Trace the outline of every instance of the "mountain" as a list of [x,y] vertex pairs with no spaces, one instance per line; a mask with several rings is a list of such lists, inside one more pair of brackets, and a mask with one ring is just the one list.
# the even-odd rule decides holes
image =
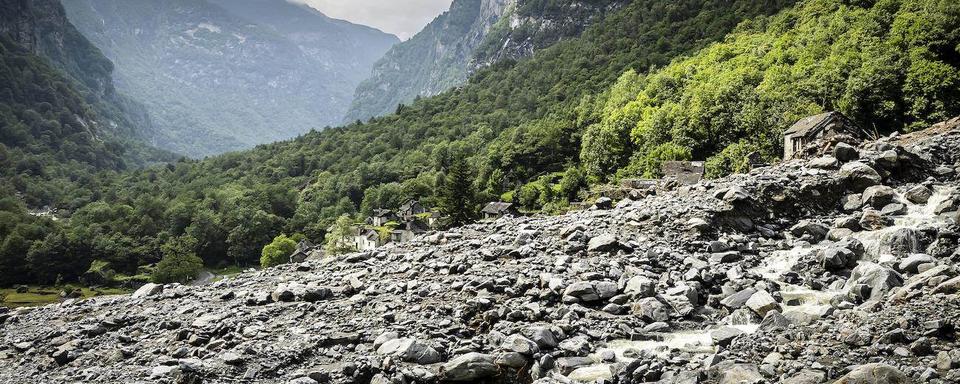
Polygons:
[[439,16],[414,37],[392,48],[374,67],[372,76],[358,86],[351,107],[344,120],[348,123],[394,112],[399,104],[408,104],[418,97],[432,96],[464,83],[473,71],[503,60],[515,60],[532,55],[535,50],[549,46],[565,38],[577,36],[595,20],[626,2],[622,0],[582,1],[508,0],[455,0],[448,11]]
[[348,106],[355,86],[368,73],[373,61],[399,40],[395,37],[369,28],[331,19],[310,8],[280,0],[207,1],[196,0],[153,1],[149,0],[63,0],[70,20],[116,64],[117,85],[120,90],[145,104],[157,127],[149,139],[156,146],[194,156],[202,156],[250,147],[262,143],[294,137],[315,128],[322,128],[340,121]]

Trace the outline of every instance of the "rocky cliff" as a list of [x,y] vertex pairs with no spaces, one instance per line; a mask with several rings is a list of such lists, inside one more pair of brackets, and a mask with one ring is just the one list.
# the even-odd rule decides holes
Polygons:
[[189,155],[200,156],[251,147],[257,144],[286,139],[339,122],[348,107],[355,87],[368,74],[373,61],[397,41],[396,37],[369,28],[331,19],[312,9],[280,0],[249,0],[230,2],[183,0],[161,2],[144,0],[62,0],[70,20],[115,63],[118,89],[145,104],[157,126],[150,140],[157,146]]
[[741,383],[746,382],[819,383],[948,383],[960,381],[960,356],[956,339],[960,315],[960,272],[957,268],[960,191],[960,118],[921,132],[856,145],[840,144],[825,149],[820,157],[754,169],[749,173],[683,187],[667,181],[616,203],[602,198],[590,209],[558,216],[507,218],[420,237],[413,242],[369,252],[248,272],[201,287],[147,285],[131,296],[97,298],[0,313],[0,379],[10,383],[51,382],[139,382],[428,383],[442,381],[481,382]]
[[374,67],[372,75],[357,87],[353,101],[344,121],[348,123],[394,112],[399,104],[410,103],[418,97],[432,96],[464,83],[473,71],[503,60],[517,60],[531,55],[538,49],[546,47],[568,37],[577,36],[596,19],[627,2],[621,0],[581,1],[499,0],[455,0],[448,11],[438,17],[415,36],[391,49]]

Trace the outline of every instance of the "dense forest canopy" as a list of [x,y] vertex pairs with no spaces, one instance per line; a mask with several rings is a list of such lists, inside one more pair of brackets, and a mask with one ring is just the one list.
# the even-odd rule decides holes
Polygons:
[[[503,61],[476,73],[460,88],[398,107],[395,114],[339,128],[311,132],[296,139],[202,160],[184,160],[164,166],[128,171],[77,183],[82,200],[60,199],[55,205],[73,215],[56,223],[48,221],[28,237],[0,231],[14,245],[0,249],[0,260],[25,272],[14,274],[4,266],[2,283],[77,279],[92,265],[106,266],[122,275],[135,275],[167,256],[188,261],[189,251],[170,244],[189,244],[208,266],[260,264],[265,246],[285,234],[320,241],[339,217],[368,215],[374,208],[396,209],[407,198],[420,198],[428,207],[450,205],[443,191],[458,189],[477,191],[479,202],[505,198],[529,210],[560,210],[590,185],[630,176],[656,176],[659,162],[671,159],[708,159],[712,176],[737,171],[738,159],[753,151],[773,160],[778,154],[783,130],[799,116],[836,109],[875,131],[907,130],[960,113],[957,94],[960,42],[958,4],[944,0],[824,1],[636,0],[589,28],[578,38],[565,40],[520,61]],[[472,189],[455,180],[470,177]]]

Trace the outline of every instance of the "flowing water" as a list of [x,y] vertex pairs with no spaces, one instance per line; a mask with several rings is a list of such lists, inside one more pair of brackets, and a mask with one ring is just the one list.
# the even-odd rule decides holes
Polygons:
[[[609,351],[614,353],[618,361],[630,361],[643,352],[666,358],[672,351],[678,351],[699,354],[710,354],[718,352],[709,334],[720,327],[711,327],[701,330],[690,330],[652,334],[649,340],[615,340],[608,342],[606,348],[601,348],[590,357],[599,363],[575,369],[568,377],[574,381],[589,382],[612,377],[611,364],[600,363],[602,354]],[[832,308],[831,299],[843,293],[838,290],[816,290],[805,287],[785,283],[780,280],[784,273],[788,272],[804,257],[827,247],[831,243],[825,242],[820,244],[811,245],[805,243],[792,249],[773,252],[765,259],[764,263],[751,271],[767,279],[781,284],[780,294],[783,299],[783,315],[794,318],[807,316],[820,317]],[[949,198],[954,189],[938,186],[927,204],[920,205],[907,203],[907,213],[895,218],[892,226],[876,231],[861,231],[851,236],[862,242],[866,250],[865,260],[882,261],[889,257],[884,255],[884,245],[890,236],[900,230],[908,228],[916,228],[926,225],[944,223],[934,212],[938,205]],[[729,325],[747,334],[756,332],[760,328],[758,324]]]

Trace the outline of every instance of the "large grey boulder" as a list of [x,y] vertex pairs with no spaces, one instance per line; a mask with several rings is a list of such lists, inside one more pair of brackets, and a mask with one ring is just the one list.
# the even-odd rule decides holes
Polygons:
[[645,276],[634,276],[627,281],[624,291],[626,293],[641,297],[649,297],[654,296],[657,282]]
[[881,185],[876,185],[867,188],[863,193],[862,202],[875,208],[880,209],[894,202],[896,198],[896,192],[892,187]]
[[779,311],[780,307],[771,294],[764,290],[760,290],[753,294],[746,302],[746,306],[762,318],[769,312],[775,310]]
[[442,365],[440,369],[440,375],[444,381],[475,381],[496,376],[499,372],[499,368],[495,362],[495,357],[491,355],[478,353],[473,352],[465,354],[457,357]]
[[860,154],[856,148],[846,143],[841,142],[837,144],[834,148],[833,155],[836,159],[842,162],[847,162],[856,160],[860,158]]
[[840,169],[839,176],[848,182],[851,188],[858,191],[865,189],[871,186],[877,185],[881,183],[882,179],[880,175],[876,170],[865,164],[859,161],[854,161],[844,164]]
[[163,291],[163,285],[151,283],[147,283],[135,291],[131,296],[132,298],[136,299],[143,298],[156,295]]
[[638,301],[632,305],[633,313],[640,316],[644,319],[651,322],[663,321],[664,322],[669,320],[670,311],[669,307],[653,297],[649,297],[638,300]]
[[894,367],[886,364],[878,363],[861,365],[855,368],[850,372],[839,379],[833,384],[907,384],[912,382],[906,375]]
[[906,192],[904,196],[907,200],[915,204],[926,204],[933,195],[933,191],[925,186],[921,185],[917,185]]
[[376,352],[380,355],[398,357],[401,361],[419,364],[431,364],[441,361],[441,356],[435,349],[415,339],[409,338],[399,338],[387,341],[380,346]]
[[609,233],[605,233],[594,237],[589,240],[587,248],[588,252],[611,252],[616,251],[619,247],[619,243],[615,235]]
[[[861,262],[852,272],[850,277],[844,286],[844,290],[853,296],[866,301],[880,300],[892,289],[903,285],[904,281],[903,277],[898,273],[891,269],[872,262]],[[867,288],[865,293],[862,288]]]

